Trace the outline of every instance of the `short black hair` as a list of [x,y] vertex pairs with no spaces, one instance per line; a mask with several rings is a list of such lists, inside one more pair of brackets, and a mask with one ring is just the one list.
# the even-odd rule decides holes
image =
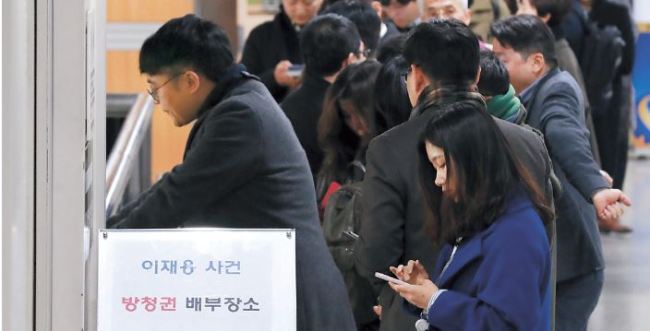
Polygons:
[[386,63],[390,60],[399,56],[402,56],[405,43],[408,35],[403,33],[398,33],[387,37],[382,41],[377,50],[376,57],[377,60],[382,63]]
[[357,0],[341,0],[327,7],[323,13],[325,14],[329,13],[338,14],[349,19],[355,24],[366,49],[370,50],[372,52],[376,51],[380,39],[381,21],[379,17],[369,4],[363,3]]
[[191,14],[170,20],[157,30],[153,35],[146,39],[140,51],[139,59],[140,71],[150,75],[155,75],[161,73],[169,73],[180,70],[184,67],[190,67],[213,81],[217,81],[222,72],[234,63],[234,59],[228,38],[223,30],[214,23]]
[[465,87],[474,82],[477,76],[479,65],[479,43],[478,39],[471,29],[461,22],[454,19],[447,19],[443,20],[435,19],[429,22],[419,24],[410,34],[404,46],[404,56],[408,63],[419,66],[428,78],[441,85],[453,85]]
[[320,76],[326,76],[334,74],[339,71],[344,60],[352,53],[358,52],[361,41],[358,31],[354,24],[348,19],[342,16],[335,14],[327,14],[318,16],[305,26],[300,35],[300,41],[301,53],[305,66],[305,71],[310,74]]
[[417,1],[415,0],[380,0],[382,6],[389,6],[391,2],[395,1],[396,2],[402,5],[406,5],[412,2]]
[[539,17],[531,15],[517,15],[503,19],[492,24],[491,29],[491,33],[503,46],[512,48],[519,53],[525,58],[534,53],[540,53],[544,56],[545,62],[553,67],[557,66],[557,61],[555,49],[555,38],[553,33],[550,29]]
[[508,92],[510,83],[509,80],[509,74],[506,67],[502,61],[498,59],[492,51],[486,49],[480,51],[480,63],[481,71],[478,86],[479,92],[484,96],[492,96],[503,95]]
[[550,18],[547,24],[552,28],[559,26],[563,21],[564,17],[569,13],[573,0],[529,0],[531,5],[536,8],[539,17],[543,17],[550,14]]

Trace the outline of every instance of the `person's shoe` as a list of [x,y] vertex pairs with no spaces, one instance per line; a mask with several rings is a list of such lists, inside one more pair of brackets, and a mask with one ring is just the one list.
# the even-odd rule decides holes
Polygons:
[[599,227],[599,231],[604,234],[607,234],[611,232],[624,234],[633,232],[633,229],[630,227],[619,223],[613,224],[608,224],[603,222],[599,222],[598,227]]

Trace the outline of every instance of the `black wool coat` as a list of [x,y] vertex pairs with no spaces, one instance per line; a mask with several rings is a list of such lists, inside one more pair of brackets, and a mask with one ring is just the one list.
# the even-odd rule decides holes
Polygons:
[[277,102],[281,102],[289,91],[287,87],[282,86],[277,83],[274,77],[274,70],[277,64],[283,60],[288,60],[294,64],[299,64],[303,63],[301,58],[298,33],[282,8],[272,21],[265,22],[252,30],[245,43],[242,55],[241,63],[245,65],[250,73],[257,75],[269,90]]
[[108,221],[109,226],[120,228],[222,227],[231,228],[295,228],[296,237],[297,330],[355,330],[355,324],[343,279],[327,248],[319,222],[314,187],[306,156],[297,139],[287,118],[262,83],[246,72],[236,71],[231,78],[218,83],[204,105],[188,139],[183,162],[162,178],[136,201],[122,209],[120,213]]

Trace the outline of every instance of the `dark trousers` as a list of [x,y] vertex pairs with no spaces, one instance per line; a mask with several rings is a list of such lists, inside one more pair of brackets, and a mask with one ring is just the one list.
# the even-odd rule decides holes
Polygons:
[[602,270],[593,273],[557,283],[556,306],[556,318],[555,323],[556,327],[556,331],[582,331],[586,330],[588,321],[598,302],[602,289],[604,276]]
[[626,169],[629,138],[630,116],[631,106],[631,84],[629,76],[618,77],[614,82],[612,101],[610,106],[602,114],[593,114],[593,118],[594,124],[601,162],[602,168],[610,174],[614,181],[613,187],[621,189],[624,181]]

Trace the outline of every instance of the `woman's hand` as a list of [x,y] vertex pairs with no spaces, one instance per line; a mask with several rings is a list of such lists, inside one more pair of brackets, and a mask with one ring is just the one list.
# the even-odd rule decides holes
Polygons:
[[438,291],[438,287],[434,283],[428,279],[427,279],[418,284],[399,285],[388,282],[389,286],[394,290],[402,297],[410,303],[421,309],[426,309],[429,302],[432,296]]
[[409,260],[406,266],[400,264],[397,268],[392,266],[389,269],[397,278],[406,282],[410,284],[420,284],[429,279],[429,275],[424,268],[419,262],[419,260]]

